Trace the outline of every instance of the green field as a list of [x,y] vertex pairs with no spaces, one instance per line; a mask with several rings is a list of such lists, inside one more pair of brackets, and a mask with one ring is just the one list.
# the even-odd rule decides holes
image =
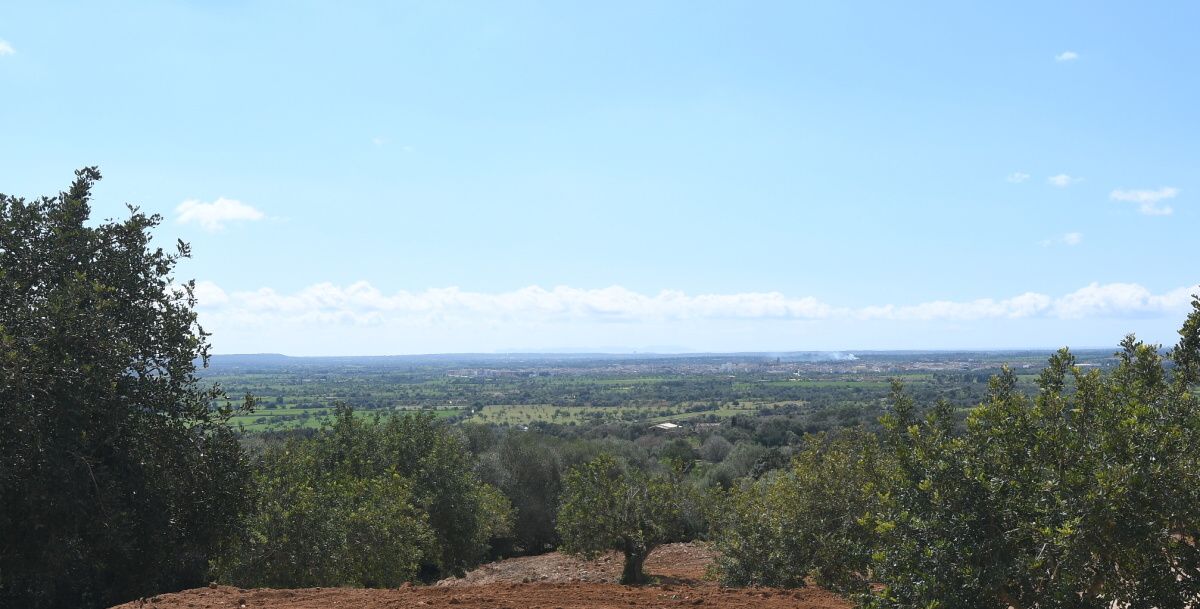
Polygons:
[[[231,420],[233,426],[246,432],[256,432],[303,428],[317,428],[332,415],[332,408],[286,408],[288,409],[258,410],[250,414],[234,416]],[[443,418],[453,417],[462,413],[461,409],[402,409],[403,412],[428,412]],[[366,417],[387,412],[383,410],[357,410],[356,415]]]
[[540,422],[568,425],[575,425],[593,422],[613,421],[653,423],[706,416],[728,417],[738,414],[754,414],[760,407],[748,404],[739,407],[728,407],[711,410],[687,412],[696,405],[688,404],[649,406],[621,406],[611,407],[589,406],[555,406],[543,404],[527,405],[485,405],[465,420],[472,422],[505,425],[516,425]]

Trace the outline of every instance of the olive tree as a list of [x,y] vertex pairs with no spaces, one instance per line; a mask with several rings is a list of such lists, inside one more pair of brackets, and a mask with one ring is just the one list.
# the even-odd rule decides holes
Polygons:
[[131,207],[126,220],[89,223],[91,191],[101,176],[96,168],[81,169],[67,192],[34,200],[0,194],[0,421],[0,607],[105,607],[143,595],[203,583],[209,559],[218,554],[248,508],[247,467],[227,423],[230,411],[209,406],[224,393],[197,380],[197,365],[206,365],[210,346],[194,312],[193,284],[174,281],[174,265],[190,253],[184,242],[169,251],[151,246],[151,231],[162,220]]
[[587,557],[594,557],[605,551],[616,550],[625,554],[621,584],[639,584],[646,580],[643,570],[644,561],[654,548],[664,543],[678,540],[684,535],[687,496],[681,484],[665,476],[653,476],[642,471],[625,467],[609,454],[603,454],[568,471],[564,481],[558,519],[558,528],[562,550]]

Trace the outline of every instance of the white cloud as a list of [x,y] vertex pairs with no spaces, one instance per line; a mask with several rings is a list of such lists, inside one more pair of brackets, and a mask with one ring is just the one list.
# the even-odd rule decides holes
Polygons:
[[195,222],[207,231],[217,231],[224,228],[225,223],[236,221],[255,221],[263,219],[265,215],[260,211],[239,201],[222,197],[211,203],[207,203],[192,199],[184,201],[175,209],[178,216],[178,222],[183,224]]
[[761,293],[717,294],[690,296],[678,291],[665,290],[653,295],[640,294],[619,286],[597,289],[584,289],[561,286],[548,290],[537,285],[496,294],[463,291],[458,288],[435,288],[415,293],[404,291],[388,296],[365,281],[343,287],[328,283],[316,284],[293,294],[281,294],[269,288],[233,294],[230,299],[234,306],[253,313],[286,316],[299,316],[368,322],[379,315],[458,316],[482,316],[509,319],[515,318],[621,320],[710,318],[789,318],[818,319],[832,315],[832,308],[812,298],[790,299],[777,292]]
[[[366,281],[343,286],[325,282],[286,295],[269,288],[228,294],[213,282],[198,282],[196,294],[204,315],[215,315],[249,325],[278,321],[343,325],[371,325],[392,322],[425,325],[473,322],[497,323],[596,322],[685,322],[697,320],[829,320],[960,321],[996,319],[1111,317],[1143,316],[1183,311],[1200,286],[1188,286],[1157,295],[1135,283],[1092,284],[1059,297],[1030,292],[1003,299],[984,298],[964,301],[939,300],[910,305],[885,304],[857,307],[836,307],[812,297],[790,297],[778,292],[759,292],[690,295],[673,289],[645,295],[617,285],[596,290],[560,286],[549,290],[536,285],[501,293],[468,292],[455,287],[385,294]],[[1078,233],[1068,233],[1062,241],[1069,244]]]
[[387,139],[381,136],[376,136],[371,139],[371,142],[377,147],[381,147],[388,143]]
[[1180,191],[1177,187],[1163,187],[1156,190],[1114,190],[1110,195],[1111,200],[1138,203],[1139,207],[1139,212],[1145,215],[1153,215],[1158,216],[1171,215],[1174,211],[1172,207],[1158,204],[1164,200],[1176,198]]
[[12,55],[16,53],[15,49],[6,41],[0,38],[0,56],[5,56]]
[[229,298],[226,292],[216,284],[210,281],[200,281],[195,284],[193,292],[199,306],[220,306],[229,302]]
[[1026,181],[1031,177],[1030,174],[1021,172],[1015,172],[1007,176],[1006,180],[1011,183],[1022,183]]
[[1051,298],[1042,294],[1027,293],[1009,299],[995,300],[988,298],[962,302],[950,301],[935,301],[913,305],[902,306],[888,305],[864,307],[855,312],[856,317],[863,320],[883,319],[887,320],[918,321],[952,320],[959,321],[1008,318],[1023,318],[1043,313],[1053,303]]
[[1105,316],[1134,316],[1154,314],[1183,309],[1190,303],[1192,294],[1200,292],[1200,286],[1183,287],[1158,295],[1153,294],[1146,288],[1138,284],[1122,283],[1099,284],[1094,282],[1088,286],[1066,295],[1056,300],[1053,307],[1053,315],[1059,318],[1070,319]]
[[1055,60],[1058,62],[1068,62],[1078,60],[1079,56],[1077,52],[1067,50],[1055,56]]
[[1054,186],[1062,188],[1078,182],[1082,181],[1082,178],[1075,177],[1065,174],[1058,174],[1047,178],[1048,183]]

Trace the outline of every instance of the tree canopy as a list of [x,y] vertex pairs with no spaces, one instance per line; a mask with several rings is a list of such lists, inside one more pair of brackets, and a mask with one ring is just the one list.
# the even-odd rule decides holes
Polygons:
[[462,438],[427,414],[413,413],[363,418],[344,405],[313,437],[295,437],[265,450],[254,475],[258,501],[244,537],[215,563],[217,575],[224,581],[244,586],[300,587],[311,586],[396,586],[404,582],[459,574],[481,562],[494,538],[511,536],[511,504],[497,489],[479,481],[472,468],[473,462]]
[[730,585],[758,585],[802,588],[810,577],[819,585],[839,591],[860,591],[866,589],[873,545],[873,533],[860,521],[876,505],[873,492],[890,471],[874,435],[854,429],[829,437],[820,435],[810,436],[807,447],[794,458],[790,468],[731,490],[719,520],[716,545],[720,552],[716,562],[723,583]]
[[611,455],[602,454],[591,461],[570,470],[564,481],[558,524],[563,550],[591,558],[609,549],[623,552],[625,560],[621,582],[628,584],[640,583],[646,580],[642,568],[645,559],[654,548],[664,543],[680,539],[685,532],[686,499],[682,485],[667,477],[625,467]]
[[879,575],[889,586],[873,603],[877,607],[924,607],[934,600],[947,606],[1002,607],[1134,607],[1183,608],[1200,596],[1200,409],[1196,396],[1200,338],[1200,299],[1182,327],[1180,344],[1165,358],[1157,346],[1145,344],[1130,336],[1122,342],[1118,366],[1109,374],[1077,367],[1070,351],[1063,349],[1050,358],[1039,379],[1040,392],[1032,399],[1014,390],[1016,377],[1009,369],[992,379],[989,399],[969,415],[965,433],[954,434],[945,408],[936,409],[922,421],[915,420],[904,396],[896,396],[897,411],[885,420],[886,435],[900,469],[875,523],[880,535]]
[[192,283],[176,283],[172,273],[177,262],[190,254],[182,241],[170,252],[151,246],[151,231],[162,219],[130,207],[127,219],[89,225],[91,192],[101,175],[95,167],[79,170],[68,191],[34,200],[0,194],[0,419],[0,593],[0,605],[18,607],[103,607],[156,591],[203,583],[209,559],[218,553],[248,507],[247,469],[235,438],[226,424],[230,412],[209,407],[222,390],[198,382],[195,369],[208,361],[208,338],[196,321]]

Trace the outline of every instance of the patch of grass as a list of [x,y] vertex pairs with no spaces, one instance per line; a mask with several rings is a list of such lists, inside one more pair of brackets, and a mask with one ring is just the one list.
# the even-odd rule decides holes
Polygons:
[[[239,415],[231,418],[231,425],[247,432],[255,432],[307,428],[317,428],[332,415],[332,408],[277,408],[272,410],[261,409],[247,415]],[[406,408],[402,409],[390,409],[356,410],[355,414],[360,417],[387,416],[394,412],[430,412],[440,418],[447,418],[461,414],[463,409],[453,408],[429,409]]]

